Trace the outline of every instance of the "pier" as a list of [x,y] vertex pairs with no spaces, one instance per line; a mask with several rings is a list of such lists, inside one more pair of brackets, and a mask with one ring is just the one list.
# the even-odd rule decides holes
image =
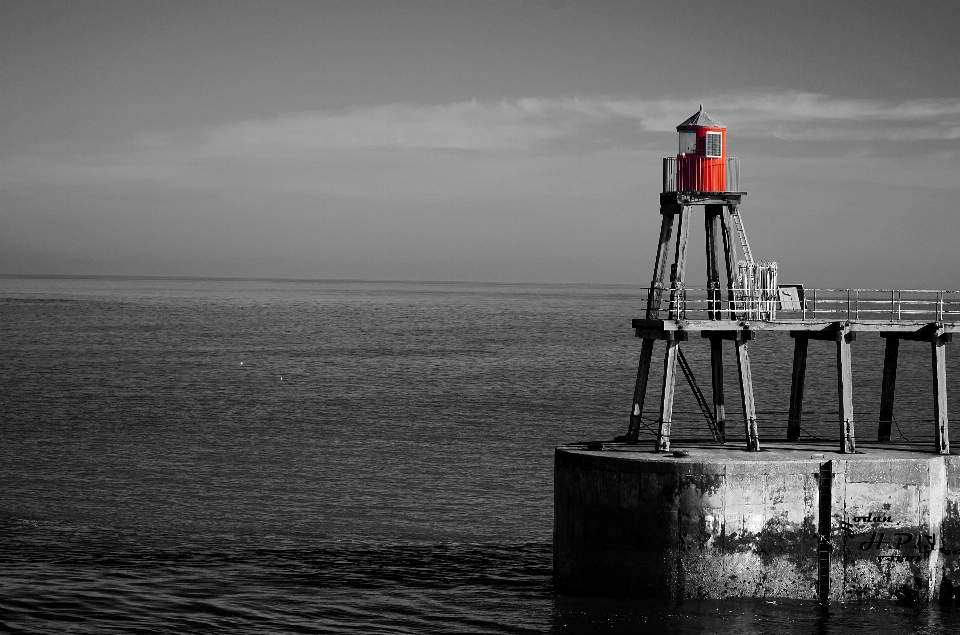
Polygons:
[[[754,260],[739,209],[746,192],[739,191],[740,160],[725,156],[727,130],[701,110],[680,125],[680,155],[664,159],[658,247],[644,313],[631,321],[635,336],[641,340],[637,375],[626,433],[608,442],[563,446],[555,451],[554,581],[561,592],[612,596],[682,598],[777,597],[828,601],[859,599],[953,600],[960,597],[960,456],[950,454],[945,347],[960,329],[960,292],[939,290],[821,289],[778,283],[778,262]],[[760,333],[794,340],[789,415],[781,438],[760,438],[748,346]],[[900,342],[930,346],[933,443],[925,448],[891,442]],[[800,442],[803,419],[805,378],[810,339],[836,343],[838,420],[836,442]],[[886,341],[877,431],[854,429],[852,359],[858,336],[881,337]],[[693,391],[713,441],[685,442],[683,451],[672,451],[674,395],[678,368]],[[724,342],[733,343],[746,444],[728,444],[724,388]],[[702,208],[706,245],[707,286],[700,289],[686,287],[687,248],[694,208]],[[655,346],[663,344],[663,369],[654,443],[641,443],[640,434]],[[681,347],[709,341],[712,396],[708,399],[685,359]]]
[[554,576],[558,592],[617,597],[670,598],[772,597],[832,601],[877,599],[953,601],[960,579],[960,455],[940,455],[911,448],[871,443],[864,454],[839,454],[831,444],[771,442],[760,452],[747,452],[741,447],[686,443],[683,457],[619,443],[559,447],[555,456]]

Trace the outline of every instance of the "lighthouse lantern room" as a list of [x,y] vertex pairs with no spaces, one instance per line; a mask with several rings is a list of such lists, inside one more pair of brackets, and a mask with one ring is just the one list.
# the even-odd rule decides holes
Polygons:
[[722,192],[731,190],[727,179],[726,128],[703,111],[702,106],[700,110],[677,127],[679,138],[678,154],[673,166],[673,186],[668,191],[703,192]]

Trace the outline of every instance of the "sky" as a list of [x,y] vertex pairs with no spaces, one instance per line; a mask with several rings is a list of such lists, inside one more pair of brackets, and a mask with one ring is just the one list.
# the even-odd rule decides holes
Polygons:
[[[470,1],[100,1],[0,0],[0,274],[126,275],[628,284],[649,285],[658,237],[662,157],[676,154],[678,124],[702,107],[728,128],[727,155],[740,157],[743,218],[755,259],[779,261],[780,281],[822,288],[960,288],[960,2],[805,2]],[[695,223],[690,245],[689,286],[704,282],[703,230]]]

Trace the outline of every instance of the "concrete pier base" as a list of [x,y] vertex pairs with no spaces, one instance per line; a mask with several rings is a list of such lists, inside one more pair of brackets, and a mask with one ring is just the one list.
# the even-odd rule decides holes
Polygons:
[[[772,443],[759,453],[726,446],[675,443],[673,449],[687,449],[688,456],[652,452],[645,448],[610,443],[602,446],[564,446],[555,451],[554,577],[558,592],[604,596],[682,598],[766,597],[837,600],[882,599],[950,600],[960,596],[960,456],[940,455],[904,448],[861,448],[865,454],[837,454],[835,445]],[[829,510],[829,523],[821,523],[822,510]],[[824,488],[822,474],[832,475]]]

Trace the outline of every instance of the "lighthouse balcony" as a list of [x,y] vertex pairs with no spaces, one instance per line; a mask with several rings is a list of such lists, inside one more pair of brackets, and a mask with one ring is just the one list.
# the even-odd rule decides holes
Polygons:
[[740,163],[738,157],[728,157],[724,158],[688,155],[663,158],[663,193],[682,192],[711,193],[722,192],[740,192]]

